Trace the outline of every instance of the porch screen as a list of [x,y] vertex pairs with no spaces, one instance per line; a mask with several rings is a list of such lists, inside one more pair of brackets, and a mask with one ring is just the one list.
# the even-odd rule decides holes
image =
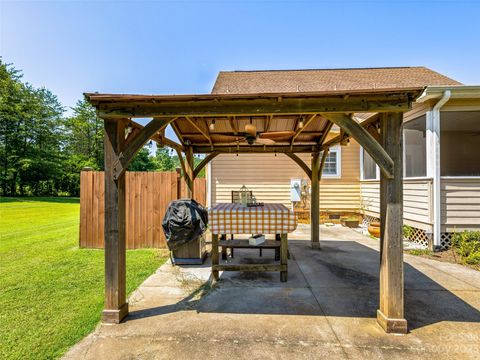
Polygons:
[[440,123],[441,131],[440,136],[441,160],[441,176],[480,176],[480,111],[463,111],[461,112],[441,111]]
[[404,177],[422,177],[426,176],[426,116],[422,116],[404,124],[404,162],[405,166]]

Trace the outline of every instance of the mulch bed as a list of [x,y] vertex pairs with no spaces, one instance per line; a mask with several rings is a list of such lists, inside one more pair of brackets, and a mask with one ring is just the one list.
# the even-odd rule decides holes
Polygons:
[[431,259],[439,261],[458,264],[480,271],[480,264],[474,265],[466,264],[462,262],[461,257],[457,254],[451,249],[447,250],[436,252],[430,252],[423,254],[413,254],[407,250],[406,253],[413,255]]

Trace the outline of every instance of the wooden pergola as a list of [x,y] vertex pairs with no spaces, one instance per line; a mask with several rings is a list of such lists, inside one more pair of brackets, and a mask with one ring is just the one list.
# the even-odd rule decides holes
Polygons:
[[[105,305],[103,322],[119,323],[128,313],[128,304],[126,300],[125,225],[125,170],[135,155],[148,140],[153,139],[160,145],[172,147],[180,156],[183,173],[190,194],[193,194],[194,179],[208,162],[221,153],[282,153],[288,156],[303,169],[311,181],[311,246],[319,250],[319,191],[322,168],[330,146],[348,141],[351,136],[367,151],[381,169],[381,186],[380,307],[377,312],[377,320],[386,332],[403,333],[407,332],[407,323],[404,317],[403,252],[402,234],[403,198],[402,128],[403,114],[411,108],[411,104],[420,94],[423,88],[397,88],[385,90],[368,90],[235,95],[227,94],[185,95],[133,95],[86,93],[86,97],[104,121],[105,139]],[[259,135],[271,131],[290,131],[290,135],[271,144],[242,141],[242,131],[248,123],[254,125]],[[167,125],[172,126],[180,142],[175,142],[164,136]],[[341,130],[339,135],[327,141],[327,135],[335,123]],[[307,165],[297,153],[311,153],[311,166]],[[206,154],[205,158],[194,168],[193,154]],[[376,113],[361,122],[353,116],[360,113]],[[145,127],[134,122],[134,118],[152,118]],[[181,159],[184,152],[186,161]]]

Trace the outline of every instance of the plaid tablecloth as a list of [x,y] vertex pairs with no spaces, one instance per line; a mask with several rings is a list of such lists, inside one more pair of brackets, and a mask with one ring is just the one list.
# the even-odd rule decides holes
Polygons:
[[259,207],[244,207],[239,204],[226,203],[224,204],[219,204],[209,209],[209,225],[213,234],[279,234],[293,232],[297,226],[297,221],[293,212],[281,204],[267,203]]

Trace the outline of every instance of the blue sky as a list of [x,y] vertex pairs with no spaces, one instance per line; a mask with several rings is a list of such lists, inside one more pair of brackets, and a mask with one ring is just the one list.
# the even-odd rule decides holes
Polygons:
[[231,70],[398,66],[424,65],[468,84],[480,84],[480,1],[408,1],[227,1],[137,1],[133,2],[93,1],[19,1],[7,2],[0,0],[0,53],[4,61],[12,63],[24,72],[24,79],[36,86],[44,86],[53,91],[67,107],[74,105],[84,92],[139,93],[209,93],[219,70]]

